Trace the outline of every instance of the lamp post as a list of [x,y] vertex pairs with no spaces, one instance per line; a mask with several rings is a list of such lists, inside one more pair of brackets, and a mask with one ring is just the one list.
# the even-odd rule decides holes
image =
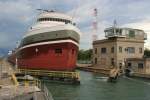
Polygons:
[[17,71],[18,67],[18,62],[17,55],[15,60],[16,62],[16,66],[15,66]]
[[[16,51],[16,59],[15,60],[16,64],[15,68],[16,66],[16,71],[18,68],[18,58],[17,57],[18,55]],[[19,46],[19,41],[17,41],[16,44],[16,48],[20,47]]]

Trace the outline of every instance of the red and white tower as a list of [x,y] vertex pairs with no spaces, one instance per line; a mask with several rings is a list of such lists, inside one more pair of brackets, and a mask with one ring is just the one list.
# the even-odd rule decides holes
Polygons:
[[97,8],[95,8],[93,14],[93,24],[92,22],[93,33],[92,37],[93,41],[97,40],[98,36],[97,37],[98,24],[98,16],[97,18],[98,13]]

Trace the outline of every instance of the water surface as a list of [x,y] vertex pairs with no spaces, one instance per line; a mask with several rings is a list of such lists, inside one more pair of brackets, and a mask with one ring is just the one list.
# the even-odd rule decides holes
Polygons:
[[120,78],[118,82],[116,83],[111,83],[107,82],[107,77],[105,77],[102,75],[89,72],[80,71],[81,80],[81,84],[77,86],[78,85],[69,85],[57,83],[53,83],[47,82],[46,84],[48,88],[51,92],[55,100],[150,100],[150,81],[128,78],[126,77]]

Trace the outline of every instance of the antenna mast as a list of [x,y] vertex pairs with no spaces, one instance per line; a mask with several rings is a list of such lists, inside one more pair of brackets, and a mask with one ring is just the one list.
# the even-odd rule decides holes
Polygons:
[[97,17],[98,13],[97,8],[94,9],[93,18],[93,26],[92,24],[93,28],[93,36],[92,37],[93,41],[97,40],[98,38],[97,34],[98,26],[98,18]]
[[117,24],[116,18],[113,23],[114,30],[114,34],[116,34],[116,30]]

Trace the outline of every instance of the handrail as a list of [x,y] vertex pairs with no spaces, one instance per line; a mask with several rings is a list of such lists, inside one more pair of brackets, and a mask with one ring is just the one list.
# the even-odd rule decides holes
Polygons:
[[47,100],[53,100],[52,94],[50,93],[47,87],[43,84],[43,89],[44,95],[46,99]]

